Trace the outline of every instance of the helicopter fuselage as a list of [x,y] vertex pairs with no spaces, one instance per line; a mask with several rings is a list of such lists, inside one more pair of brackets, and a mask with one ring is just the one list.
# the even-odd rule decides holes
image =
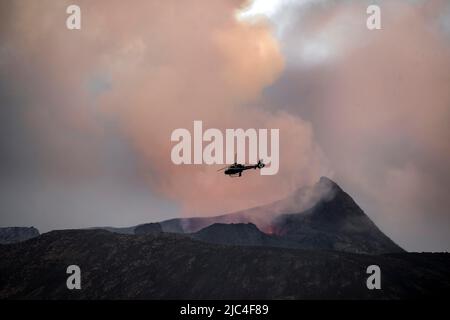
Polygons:
[[234,164],[227,168],[224,172],[225,175],[234,176],[241,176],[243,171],[251,169],[255,169],[264,167],[264,164],[261,162],[257,163],[259,164],[254,165],[250,165]]

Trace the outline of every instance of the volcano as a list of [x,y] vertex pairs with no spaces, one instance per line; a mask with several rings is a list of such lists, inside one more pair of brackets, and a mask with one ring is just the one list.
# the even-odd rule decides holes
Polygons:
[[[323,176],[315,185],[301,188],[286,198],[267,205],[215,217],[171,219],[160,223],[164,232],[181,233],[195,233],[214,224],[239,224],[252,223],[265,233],[275,236],[277,246],[295,247],[303,249],[324,250],[332,250],[356,253],[375,254],[392,253],[404,251],[378,228],[350,196],[337,183]],[[209,236],[202,238],[211,243],[217,242],[212,235],[213,233],[209,230]],[[224,228],[220,228],[221,234],[217,236],[224,240]],[[235,228],[226,228],[230,232],[236,232]],[[275,243],[266,239],[265,243]],[[232,238],[231,234],[227,237]]]
[[275,233],[284,239],[298,243],[302,249],[320,249],[342,251],[357,253],[378,254],[398,252],[404,251],[379,229],[349,195],[342,190],[338,185],[329,179],[325,178],[321,178],[315,188],[328,190],[327,193],[310,208],[300,213],[283,214],[275,218],[273,222],[272,227]]
[[[70,230],[52,231],[21,243],[0,245],[0,299],[275,299],[389,299],[432,298],[447,295],[450,289],[450,254],[407,253],[381,232],[349,195],[330,179],[323,177],[313,186],[299,189],[288,197],[267,205],[216,217],[175,219],[127,228],[108,228],[104,230]],[[73,264],[80,266],[83,273],[83,290],[71,291],[66,288],[66,267]],[[374,264],[383,271],[383,290],[367,290],[367,267]]]

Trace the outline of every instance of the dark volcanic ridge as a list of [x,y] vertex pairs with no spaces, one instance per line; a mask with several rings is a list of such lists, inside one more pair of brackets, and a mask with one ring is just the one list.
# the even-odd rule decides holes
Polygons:
[[[143,235],[124,235],[101,230],[67,230],[50,232],[22,243],[0,246],[0,299],[394,299],[448,297],[450,286],[450,254],[423,254],[401,253],[385,255],[372,255],[356,254],[333,251],[318,251],[278,248],[222,245],[196,241],[186,235],[161,233],[151,233]],[[382,290],[368,290],[366,286],[366,268],[373,264],[380,266],[382,273]],[[73,263],[81,268],[81,290],[68,290],[66,286],[66,268]],[[240,228],[255,228],[247,225]]]
[[189,234],[192,239],[198,240],[209,243],[239,246],[259,246],[274,247],[295,248],[299,248],[298,243],[287,241],[277,236],[265,234],[257,228],[257,226],[251,223],[245,224],[242,223],[238,224],[228,224],[216,223],[195,233]]

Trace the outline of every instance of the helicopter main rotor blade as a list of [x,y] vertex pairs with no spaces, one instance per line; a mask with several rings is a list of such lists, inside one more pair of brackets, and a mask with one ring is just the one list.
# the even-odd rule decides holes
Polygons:
[[229,167],[225,167],[223,168],[216,171],[221,171],[227,169]]

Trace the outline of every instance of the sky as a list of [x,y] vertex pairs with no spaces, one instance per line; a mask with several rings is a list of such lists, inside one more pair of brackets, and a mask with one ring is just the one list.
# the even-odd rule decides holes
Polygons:
[[[285,197],[299,187],[315,183],[323,175],[330,177],[349,193],[375,223],[398,244],[410,251],[445,251],[450,249],[450,169],[449,127],[450,112],[450,2],[443,0],[384,0],[374,1],[338,0],[208,1],[135,1],[131,4],[116,0],[103,1],[5,0],[0,3],[0,226],[36,226],[42,233],[54,229],[100,226],[126,226],[184,216],[209,216],[251,207]],[[280,128],[280,170],[275,176],[245,175],[245,179],[230,179],[216,172],[221,166],[176,166],[170,161],[171,132],[179,127],[192,130],[193,120],[202,120],[206,128]],[[367,6],[374,3],[381,7],[382,29],[369,31],[366,26]],[[81,7],[81,30],[66,29],[67,6],[75,3]]]

